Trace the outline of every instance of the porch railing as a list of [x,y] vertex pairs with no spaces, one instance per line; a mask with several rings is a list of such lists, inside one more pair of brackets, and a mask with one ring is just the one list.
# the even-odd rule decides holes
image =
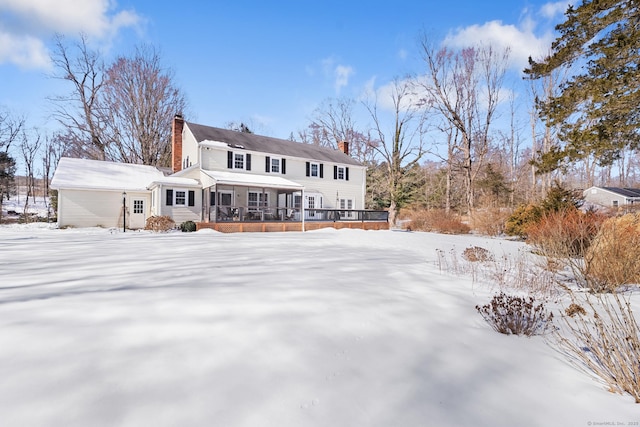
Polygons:
[[304,212],[304,221],[358,221],[362,222],[369,221],[388,221],[388,212],[380,210],[357,210],[335,209],[307,209],[276,207],[225,206],[216,208],[212,207],[209,220],[217,222],[276,222],[289,221],[302,222],[302,212]]

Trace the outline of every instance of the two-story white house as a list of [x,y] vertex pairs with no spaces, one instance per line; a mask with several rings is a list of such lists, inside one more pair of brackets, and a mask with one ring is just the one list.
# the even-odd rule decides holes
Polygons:
[[[121,200],[125,182],[136,173],[136,200],[124,201],[120,210],[111,207],[109,217],[119,215],[113,218],[96,218],[96,225],[126,225],[127,215],[132,218],[131,208],[137,212],[136,226],[141,223],[144,216],[170,216],[178,224],[188,221],[195,221],[200,228],[212,228],[222,231],[243,231],[300,230],[318,228],[329,225],[379,229],[387,227],[386,212],[365,211],[366,168],[350,156],[348,142],[339,143],[339,150],[274,138],[185,122],[181,116],[175,116],[172,130],[172,174],[167,176],[147,170],[146,186],[140,184],[146,179],[139,174],[141,166],[102,162],[107,170],[101,173],[100,200],[111,190],[109,206],[114,204],[113,200]],[[51,185],[60,192],[58,214],[59,224],[74,226],[74,217],[79,209],[84,214],[81,226],[91,225],[90,213],[96,209],[80,208],[84,199],[95,203],[96,185],[84,186],[78,184],[87,180],[96,181],[96,171],[102,167],[100,161],[61,161]],[[82,169],[94,173],[93,177],[83,177]],[[70,175],[77,184],[68,189]],[[109,191],[110,181],[118,184]],[[76,211],[64,210],[72,205]],[[120,171],[123,176],[117,176],[113,171]],[[73,204],[68,200],[73,195]]]

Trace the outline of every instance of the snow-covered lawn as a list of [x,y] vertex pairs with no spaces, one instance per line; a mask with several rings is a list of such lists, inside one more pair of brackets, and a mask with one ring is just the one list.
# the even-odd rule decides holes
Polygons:
[[303,233],[223,234],[212,232],[158,234],[95,229],[57,230],[41,226],[0,226],[0,426],[580,426],[640,422],[640,408],[631,397],[608,393],[601,384],[574,368],[541,337],[525,338],[496,334],[477,312],[474,305],[487,303],[496,289],[439,271],[436,250],[461,252],[469,246],[482,246],[498,256],[517,253],[522,243],[476,237],[388,231],[325,230]]

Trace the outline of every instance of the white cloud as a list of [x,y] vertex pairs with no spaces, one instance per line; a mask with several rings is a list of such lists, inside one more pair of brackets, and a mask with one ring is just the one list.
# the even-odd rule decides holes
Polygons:
[[337,64],[337,63],[334,57],[329,57],[322,60],[321,64],[324,76],[332,81],[336,94],[339,95],[342,89],[348,85],[350,77],[355,73],[354,68],[348,65]]
[[479,25],[473,25],[456,31],[445,39],[444,44],[457,48],[473,46],[480,44],[490,45],[498,49],[511,48],[510,56],[513,66],[517,68],[525,68],[529,57],[538,58],[547,53],[553,39],[552,35],[549,31],[541,36],[534,34],[534,24],[530,19],[525,19],[520,26],[504,24],[500,21],[492,21]]
[[23,67],[42,67],[49,63],[48,59],[43,61],[43,56],[48,56],[43,41],[55,33],[74,35],[83,33],[97,40],[103,40],[111,38],[120,30],[127,27],[135,27],[141,23],[141,17],[131,10],[115,11],[116,3],[111,0],[55,0],[0,0],[0,27],[4,27],[3,40],[11,40],[14,44],[7,45],[3,43],[4,48],[0,48],[0,62],[10,62]]
[[33,68],[48,69],[50,66],[50,59],[49,54],[43,42],[39,39],[29,36],[18,36],[8,33],[0,33],[0,63],[9,62],[17,65],[24,69]]
[[354,74],[354,69],[350,66],[339,65],[335,67],[334,75],[335,73],[335,89],[337,94],[339,94],[342,88],[348,86],[350,76]]
[[571,2],[565,0],[561,1],[545,3],[536,11],[524,8],[519,24],[506,24],[501,21],[496,20],[457,29],[448,35],[444,43],[452,47],[466,47],[481,44],[489,44],[497,48],[504,48],[509,47],[511,51],[511,59],[513,67],[521,69],[527,66],[529,57],[540,58],[548,54],[554,37],[553,29],[557,23],[561,21],[564,13]]
[[546,3],[541,7],[540,12],[543,17],[547,19],[554,19],[561,15],[565,13],[570,4],[576,2],[571,2],[564,0],[566,1],[560,1],[552,3]]

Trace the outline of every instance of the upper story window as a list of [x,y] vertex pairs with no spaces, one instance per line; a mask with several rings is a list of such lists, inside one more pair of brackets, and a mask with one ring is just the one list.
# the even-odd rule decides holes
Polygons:
[[237,169],[244,169],[245,161],[245,155],[242,153],[234,153],[234,168]]
[[271,172],[275,173],[279,173],[280,171],[280,159],[276,158],[272,158],[271,161]]
[[251,154],[242,152],[238,152],[228,151],[227,154],[227,169],[238,169],[250,171],[251,169]]
[[334,179],[341,180],[349,180],[349,169],[348,167],[340,166],[336,166],[338,165],[334,166]]
[[309,177],[314,177],[323,178],[323,166],[325,166],[321,163],[311,162],[306,162],[306,176]]
[[265,159],[265,173],[277,173],[286,174],[286,159],[274,157],[266,156]]

